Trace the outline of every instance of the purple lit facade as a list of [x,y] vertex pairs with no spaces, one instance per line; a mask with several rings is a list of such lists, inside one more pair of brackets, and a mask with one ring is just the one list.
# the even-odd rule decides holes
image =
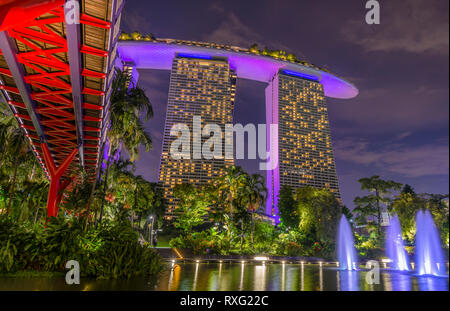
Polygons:
[[[279,155],[278,136],[276,139],[270,135],[270,127],[266,126],[267,130],[266,134],[267,140],[266,146],[270,147],[270,159],[277,162],[278,164],[275,169],[266,171],[266,186],[267,190],[266,209],[266,215],[276,216],[275,223],[279,223],[277,199],[279,195],[280,185],[280,176]],[[278,125],[278,87],[273,87],[278,85],[278,75],[276,75],[265,90],[266,104],[266,124],[274,124]]]
[[274,169],[266,172],[266,186],[268,190],[268,196],[266,206],[266,213],[275,217],[278,223],[278,199],[281,186],[288,186],[293,190],[307,186],[318,188],[327,188],[335,195],[337,199],[341,200],[331,140],[327,108],[322,84],[318,81],[317,77],[302,73],[288,70],[280,70],[269,83],[266,89],[266,124],[277,124],[277,133],[267,131],[267,144],[270,148],[270,160],[277,164]]

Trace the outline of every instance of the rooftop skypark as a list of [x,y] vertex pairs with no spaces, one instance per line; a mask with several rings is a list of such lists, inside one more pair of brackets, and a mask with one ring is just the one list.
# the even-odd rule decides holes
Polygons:
[[156,38],[152,33],[146,34],[142,34],[136,31],[135,32],[129,33],[122,32],[119,37],[119,40],[124,41],[144,41],[166,43],[170,44],[191,45],[200,47],[204,47],[227,50],[244,53],[249,53],[257,55],[267,56],[276,59],[299,64],[301,65],[330,73],[330,71],[326,68],[315,65],[310,63],[305,60],[301,60],[294,54],[279,49],[271,50],[266,47],[260,51],[257,44],[252,44],[249,49],[230,45],[213,43],[196,41],[164,38]]

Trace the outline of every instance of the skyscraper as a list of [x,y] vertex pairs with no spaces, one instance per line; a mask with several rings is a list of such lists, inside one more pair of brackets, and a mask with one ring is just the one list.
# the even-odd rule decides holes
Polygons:
[[[220,126],[223,134],[225,133],[225,124],[231,123],[235,97],[236,76],[225,58],[183,54],[179,53],[173,61],[172,65],[165,125],[159,176],[159,181],[163,188],[167,206],[166,217],[170,218],[175,215],[176,200],[173,196],[173,187],[178,184],[189,183],[196,185],[202,185],[222,174],[224,168],[235,164],[233,159],[192,159],[174,159],[170,153],[171,144],[178,137],[169,135],[174,124],[181,123],[186,124],[193,133],[193,116],[201,117],[202,127],[208,123],[214,123]],[[198,150],[198,145],[193,144],[193,136],[190,140],[190,151],[192,156],[193,151]],[[202,143],[206,140],[203,136]],[[222,145],[222,151],[226,150]]]
[[278,124],[278,138],[268,137],[272,158],[278,159],[279,166],[271,171],[267,171],[267,179],[268,197],[266,207],[266,213],[270,215],[278,215],[277,203],[280,188],[285,185],[290,186],[294,189],[306,186],[311,186],[317,188],[327,188],[340,199],[339,189],[332,147],[326,102],[325,101],[323,85],[319,81],[317,77],[297,72],[281,69],[274,77],[266,89],[266,116],[267,124]]

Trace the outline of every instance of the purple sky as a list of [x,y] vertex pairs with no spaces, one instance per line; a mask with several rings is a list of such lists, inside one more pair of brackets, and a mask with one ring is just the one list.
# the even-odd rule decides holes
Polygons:
[[[328,99],[330,125],[340,186],[344,204],[353,209],[353,198],[361,193],[357,179],[377,174],[384,178],[410,184],[417,192],[448,193],[449,181],[449,138],[448,134],[449,96],[449,2],[440,0],[379,1],[381,6],[381,25],[369,25],[365,23],[365,1],[359,0],[231,1],[198,0],[194,1],[148,1],[128,0],[122,18],[122,29],[127,32],[137,30],[143,33],[151,32],[157,37],[214,42],[248,47],[253,43],[273,49],[283,49],[315,64],[324,66],[355,84],[361,93],[352,100]],[[140,70],[139,85],[144,88],[153,105],[155,117],[146,124],[154,142],[154,149],[147,153],[143,152],[137,165],[137,172],[152,181],[156,181],[160,155],[169,80],[169,71]],[[237,96],[234,117],[236,123],[265,123],[264,92],[265,84],[241,79],[237,83]],[[259,163],[255,161],[236,161],[250,172],[255,172]]]

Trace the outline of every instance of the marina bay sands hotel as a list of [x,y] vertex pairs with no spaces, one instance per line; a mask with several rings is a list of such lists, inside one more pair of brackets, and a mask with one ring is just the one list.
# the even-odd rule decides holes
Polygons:
[[134,83],[139,79],[137,69],[159,69],[171,71],[167,108],[159,175],[159,181],[163,189],[168,208],[166,214],[168,218],[176,216],[176,201],[171,193],[175,184],[188,183],[197,185],[204,184],[223,173],[223,169],[234,164],[234,159],[173,159],[170,154],[170,145],[177,137],[169,135],[172,126],[177,123],[184,123],[191,128],[194,116],[201,116],[202,124],[213,123],[220,125],[224,134],[225,124],[234,123],[232,118],[235,101],[237,77],[268,83],[265,91],[266,101],[266,123],[268,129],[270,124],[278,124],[278,133],[268,133],[267,144],[270,149],[270,158],[279,164],[265,173],[268,192],[266,207],[266,214],[277,219],[278,213],[278,195],[281,186],[288,185],[294,189],[305,186],[327,188],[340,198],[339,188],[333,152],[325,97],[340,98],[353,98],[359,93],[355,86],[324,69],[305,62],[294,61],[268,56],[238,47],[208,43],[167,39],[146,40],[121,40],[118,45],[118,58]]

